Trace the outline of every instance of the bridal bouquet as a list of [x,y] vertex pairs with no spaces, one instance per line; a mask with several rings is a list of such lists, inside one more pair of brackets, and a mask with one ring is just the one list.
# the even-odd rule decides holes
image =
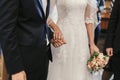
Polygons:
[[98,71],[104,67],[105,67],[109,60],[109,57],[105,55],[102,53],[97,53],[95,51],[88,61],[87,65],[90,70],[95,72]]

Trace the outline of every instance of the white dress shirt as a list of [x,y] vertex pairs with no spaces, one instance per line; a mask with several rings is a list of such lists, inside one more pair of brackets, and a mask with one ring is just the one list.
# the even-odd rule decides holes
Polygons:
[[46,15],[46,12],[47,0],[42,0],[44,12]]

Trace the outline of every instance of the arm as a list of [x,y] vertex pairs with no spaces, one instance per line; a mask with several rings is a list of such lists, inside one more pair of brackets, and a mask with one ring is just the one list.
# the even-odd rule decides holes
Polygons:
[[23,70],[22,59],[20,54],[20,50],[19,50],[17,41],[16,36],[16,25],[17,21],[18,5],[18,0],[0,0],[0,38],[1,46],[2,48],[5,61],[8,73],[10,74],[14,74],[19,72]]
[[51,41],[54,46],[55,47],[59,47],[64,44],[66,44],[65,40],[64,39],[63,35],[59,27],[57,27],[59,26],[55,24],[53,20],[49,17],[48,22],[49,25],[53,30],[54,31],[53,38]]
[[[94,42],[94,30],[95,26],[94,28],[94,23],[96,19],[94,18],[97,16],[96,11],[97,13],[97,8],[96,1],[92,0],[88,0],[88,1],[85,13],[85,21],[87,30],[88,36],[90,47],[91,55],[95,50],[95,52],[99,52],[99,50],[96,46]],[[94,2],[93,3],[93,1],[94,1]]]
[[93,31],[94,33],[92,26],[93,28],[93,24],[91,23],[87,24],[86,25],[87,31],[89,40],[90,48],[90,50],[91,54],[95,52],[98,52],[99,54],[99,49],[97,47],[94,42],[94,36]]

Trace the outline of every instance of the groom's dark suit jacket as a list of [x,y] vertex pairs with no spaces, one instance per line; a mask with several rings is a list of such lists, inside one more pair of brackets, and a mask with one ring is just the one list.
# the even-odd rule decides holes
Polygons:
[[106,38],[105,44],[105,48],[111,48],[112,47],[114,51],[114,53],[118,53],[117,54],[119,53],[120,55],[120,0],[115,0],[115,1],[112,11],[109,22],[108,27]]
[[[40,49],[46,50],[47,43],[46,42],[46,33],[48,33],[49,33],[49,29],[47,25],[47,18],[49,14],[49,3],[51,2],[48,2],[48,5],[46,11],[46,15],[45,15],[43,10],[40,4],[38,4],[39,8],[40,9],[36,8],[36,1],[39,3],[38,0],[5,0],[0,0],[0,40],[2,48],[4,55],[7,68],[9,74],[12,74],[17,72],[23,69],[23,63],[21,55],[21,51],[20,50],[19,45],[27,46],[31,46],[40,47]],[[48,34],[48,38],[50,39],[50,35]],[[30,56],[34,56],[36,54],[33,54]],[[22,55],[26,54],[26,52],[22,54]],[[38,64],[37,61],[36,64]]]

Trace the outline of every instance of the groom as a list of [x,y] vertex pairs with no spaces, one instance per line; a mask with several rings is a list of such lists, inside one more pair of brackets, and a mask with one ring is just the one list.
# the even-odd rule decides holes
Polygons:
[[0,0],[0,38],[1,46],[2,48],[5,61],[5,62],[9,76],[9,80],[46,80],[47,76],[48,69],[49,59],[52,60],[52,58],[50,48],[50,44],[49,44],[52,37],[52,33],[47,24],[47,19],[49,14],[50,4],[50,0],[46,0],[46,4],[44,7],[44,5],[42,1],[43,0]]

